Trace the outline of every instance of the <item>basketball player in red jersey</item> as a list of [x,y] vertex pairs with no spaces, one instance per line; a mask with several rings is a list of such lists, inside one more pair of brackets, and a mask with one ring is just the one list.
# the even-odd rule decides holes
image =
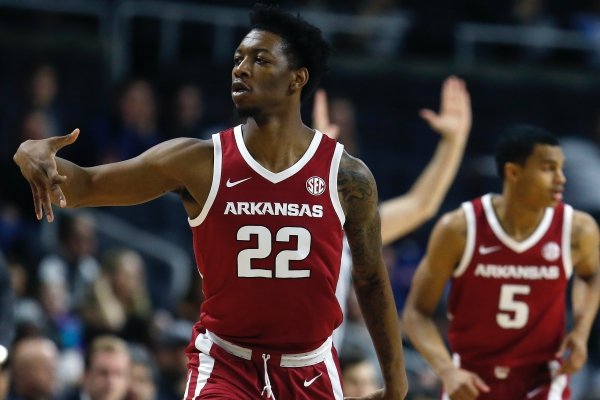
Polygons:
[[[496,155],[498,170],[503,180],[502,195],[487,195],[463,204],[461,208],[443,216],[433,230],[426,254],[415,275],[404,312],[404,325],[410,339],[442,379],[445,399],[462,400],[479,399],[508,400],[543,399],[569,399],[568,375],[580,369],[587,359],[586,344],[592,322],[597,313],[600,294],[599,249],[598,227],[591,216],[562,203],[562,193],[566,181],[563,171],[564,156],[557,140],[543,129],[522,125],[511,129],[502,139]],[[449,325],[448,338],[453,355],[448,352],[431,317],[449,280],[451,284],[448,307]],[[565,335],[566,301],[565,296],[569,279],[573,272],[573,327]]]
[[407,387],[396,309],[382,256],[376,184],[369,170],[362,162],[344,153],[342,146],[302,123],[299,104],[313,91],[325,69],[329,48],[318,29],[301,19],[274,8],[256,5],[252,15],[253,28],[235,50],[232,74],[232,98],[239,113],[248,118],[244,124],[220,133],[208,141],[182,138],[165,142],[130,160],[85,169],[55,156],[56,151],[76,141],[78,130],[66,136],[22,143],[14,158],[32,188],[37,216],[53,220],[51,203],[72,207],[139,204],[171,191],[179,194],[189,216],[198,268],[203,278],[204,302],[188,348],[189,366],[185,399],[342,399],[337,357],[330,335],[343,319],[335,296],[344,230],[350,244],[354,261],[353,280],[379,358],[386,387],[368,399],[401,399],[406,395]]

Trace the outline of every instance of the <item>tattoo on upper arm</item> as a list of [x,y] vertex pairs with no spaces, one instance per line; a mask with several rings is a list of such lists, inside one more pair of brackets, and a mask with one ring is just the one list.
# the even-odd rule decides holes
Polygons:
[[338,179],[338,189],[342,195],[343,202],[349,206],[357,202],[363,202],[373,196],[373,188],[372,184],[364,172],[363,172],[350,169],[340,172]]
[[370,265],[374,263],[374,259],[380,256],[381,236],[377,204],[377,193],[374,179],[366,167],[360,161],[344,154],[341,161],[338,177],[338,190],[347,218],[345,228],[352,252],[353,260],[355,265]]

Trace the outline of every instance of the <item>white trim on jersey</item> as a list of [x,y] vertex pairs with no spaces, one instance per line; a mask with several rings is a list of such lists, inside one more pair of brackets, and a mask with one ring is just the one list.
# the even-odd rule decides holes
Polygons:
[[332,351],[330,350],[324,361],[331,384],[333,390],[334,400],[343,400],[344,398],[340,379],[337,367],[333,358]]
[[472,203],[470,202],[463,202],[462,207],[465,215],[467,226],[467,234],[465,248],[459,264],[455,271],[454,270],[453,276],[456,278],[460,276],[464,273],[471,261],[475,246],[476,232],[476,226],[475,215]]
[[572,260],[571,255],[571,239],[572,231],[573,209],[570,205],[565,204],[564,207],[562,238],[561,248],[562,246],[562,257],[563,265],[567,279],[571,277],[573,270]]
[[564,392],[567,387],[568,383],[568,378],[564,373],[553,378],[550,387],[547,399],[550,400],[562,400],[563,398]]
[[332,160],[330,169],[329,180],[329,189],[331,201],[333,206],[340,221],[342,228],[345,222],[345,215],[339,198],[338,187],[337,185],[338,181],[338,177],[339,167],[344,148],[343,144],[337,143]]
[[257,173],[272,183],[278,183],[292,176],[303,168],[313,156],[317,150],[323,136],[323,134],[316,130],[313,138],[305,154],[294,164],[281,172],[275,173],[265,168],[254,159],[249,152],[246,147],[243,139],[241,125],[239,125],[234,128],[234,135],[236,144],[242,156],[248,165]]
[[486,217],[487,220],[497,238],[505,245],[516,253],[522,253],[528,250],[536,244],[544,235],[547,231],[552,221],[554,213],[554,209],[547,207],[541,221],[533,233],[526,239],[520,242],[515,240],[504,231],[499,221],[498,220],[493,207],[491,194],[487,194],[482,197],[482,202]]
[[213,141],[214,151],[213,174],[211,188],[204,205],[199,215],[193,219],[188,218],[188,222],[191,227],[199,226],[205,219],[217,195],[221,179],[222,165],[222,148],[219,134],[214,134],[212,137]]
[[335,294],[344,318],[342,322],[334,331],[332,336],[334,347],[339,351],[342,346],[347,324],[346,312],[349,294],[352,282],[351,276],[352,270],[352,260],[349,245],[347,241],[347,237],[344,234],[343,244],[343,248],[341,253],[340,270]]

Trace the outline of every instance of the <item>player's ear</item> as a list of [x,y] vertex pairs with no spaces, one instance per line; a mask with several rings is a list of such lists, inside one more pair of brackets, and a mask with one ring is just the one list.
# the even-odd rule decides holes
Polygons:
[[308,70],[304,67],[298,69],[293,71],[293,77],[292,81],[290,85],[290,90],[292,91],[296,91],[300,90],[305,86],[309,79],[309,75]]
[[514,163],[510,162],[508,162],[504,164],[504,176],[506,180],[513,181],[517,179],[519,175],[522,168],[519,164]]

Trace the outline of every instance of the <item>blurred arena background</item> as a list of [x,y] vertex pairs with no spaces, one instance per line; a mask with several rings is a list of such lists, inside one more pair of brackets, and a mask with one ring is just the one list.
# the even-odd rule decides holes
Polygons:
[[[134,389],[129,398],[180,399],[186,377],[184,349],[202,297],[191,251],[191,237],[185,213],[175,197],[167,196],[143,206],[60,212],[57,223],[36,222],[28,185],[12,162],[12,155],[22,140],[65,134],[77,127],[82,131],[78,142],[60,154],[84,166],[128,158],[163,140],[178,136],[209,137],[212,133],[237,123],[230,97],[230,75],[233,51],[247,29],[250,1],[0,0],[0,169],[3,183],[0,192],[0,247],[12,275],[17,339],[34,335],[48,336],[58,348],[56,375],[48,398],[62,398],[79,386],[84,369],[83,354],[91,339],[101,333],[113,333],[136,345],[134,353],[144,355],[146,391]],[[463,165],[441,211],[457,207],[461,202],[488,191],[501,191],[491,155],[497,134],[513,122],[535,123],[559,135],[567,158],[567,202],[600,218],[600,0],[516,0],[494,1],[460,0],[305,0],[279,2],[284,8],[297,11],[321,28],[335,47],[330,72],[322,83],[329,95],[332,120],[342,127],[342,140],[352,154],[362,157],[376,175],[381,200],[406,192],[429,159],[438,138],[416,114],[421,107],[436,108],[442,80],[451,73],[465,78],[472,96],[474,123]],[[431,223],[385,249],[399,309],[431,228]],[[573,378],[574,399],[600,399],[600,328],[597,323],[589,342],[590,358],[585,370]],[[417,355],[408,355],[412,399],[438,399],[439,383]],[[355,309],[349,308],[355,334],[347,350],[349,354],[361,347],[364,330]],[[305,121],[310,122],[311,100],[304,107]]]

